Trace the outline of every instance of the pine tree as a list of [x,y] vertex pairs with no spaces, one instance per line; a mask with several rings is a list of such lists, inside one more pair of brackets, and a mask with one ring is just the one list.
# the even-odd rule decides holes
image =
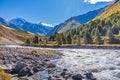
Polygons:
[[101,44],[102,43],[102,39],[98,28],[98,26],[95,31],[94,42],[97,44]]
[[111,29],[108,29],[106,36],[108,37],[108,39],[107,43],[111,44],[114,43],[114,37],[112,32]]
[[57,43],[58,45],[62,45],[63,41],[62,43],[62,38],[60,34],[57,34],[57,39],[56,37]]
[[72,38],[70,33],[69,32],[66,38],[67,45],[68,44],[72,44]]
[[91,35],[94,36],[95,36],[96,28],[93,28],[91,32]]
[[62,44],[66,44],[66,38],[64,34],[62,33],[60,34],[62,39]]
[[39,45],[43,44],[42,43],[42,39],[39,39]]
[[34,39],[33,37],[33,42],[34,44],[38,44],[39,43],[39,39],[38,36],[35,35]]
[[44,45],[45,47],[48,42],[48,39],[46,38],[44,38]]
[[77,45],[80,45],[81,44],[81,40],[80,37],[81,39],[80,35],[77,35]]
[[30,39],[26,39],[25,44],[31,44],[31,43]]
[[49,41],[54,41],[54,36],[50,36],[49,39]]
[[84,43],[85,44],[92,44],[93,42],[92,38],[89,32],[87,31],[89,30],[86,30],[84,36],[83,35]]
[[113,34],[119,34],[119,29],[116,27],[112,27],[111,31],[112,31]]

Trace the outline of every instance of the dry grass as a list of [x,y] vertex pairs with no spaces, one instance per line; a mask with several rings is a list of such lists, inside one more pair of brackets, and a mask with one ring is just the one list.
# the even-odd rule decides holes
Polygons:
[[43,49],[24,49],[20,48],[16,50],[19,52],[30,54],[32,53],[45,54],[56,54],[57,52],[53,50]]
[[[60,45],[59,46],[64,47],[75,46],[92,46],[90,47],[95,46],[100,46],[103,47],[101,46],[105,47],[103,46],[113,47],[111,46],[115,47],[113,46],[120,47],[120,44],[86,44],[88,45],[81,43],[83,44],[77,45],[79,44],[64,44]],[[47,44],[45,44],[47,45],[45,46],[54,47],[58,46],[58,45],[56,44],[51,44],[53,43],[49,44],[51,43]]]
[[0,24],[0,44],[23,44],[24,42],[27,38],[32,38],[35,36],[33,34],[22,31],[9,28],[6,27]]
[[4,70],[0,68],[0,80],[11,80],[11,78],[9,74],[5,73],[5,71]]
[[120,12],[120,2],[116,3],[114,3],[106,8],[99,16],[98,16],[93,20],[100,19],[104,19],[108,17],[117,12]]

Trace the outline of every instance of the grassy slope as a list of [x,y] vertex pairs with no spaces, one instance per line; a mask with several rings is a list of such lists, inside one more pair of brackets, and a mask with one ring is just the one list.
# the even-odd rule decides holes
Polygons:
[[[78,27],[78,25],[73,23],[74,22],[68,22],[62,29],[57,32],[59,33],[66,32],[74,28]],[[73,24],[74,24],[74,25],[73,26]]]
[[116,2],[115,2],[106,8],[101,14],[97,16],[94,20],[99,19],[104,19],[108,17],[117,12],[120,12],[120,1]]
[[22,31],[9,28],[6,27],[0,24],[0,44],[23,44],[25,40],[25,39],[30,38],[32,38],[34,35],[33,34]]

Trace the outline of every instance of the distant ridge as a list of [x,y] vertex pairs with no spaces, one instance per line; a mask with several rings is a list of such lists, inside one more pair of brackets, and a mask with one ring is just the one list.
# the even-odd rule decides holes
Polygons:
[[81,25],[82,24],[86,23],[94,18],[100,13],[104,10],[105,6],[104,8],[101,8],[97,10],[91,11],[85,14],[73,17],[70,18],[64,22],[54,27],[53,30],[52,30],[46,35],[49,36],[54,35],[57,31],[59,33],[63,32],[67,32],[72,29]]
[[1,17],[0,18],[0,23],[3,25],[14,29],[21,30],[33,33],[39,35],[43,35],[44,36],[54,28],[52,27],[48,26],[38,23],[40,24],[31,23],[25,20],[26,19],[19,18],[13,19],[9,21],[6,20]]

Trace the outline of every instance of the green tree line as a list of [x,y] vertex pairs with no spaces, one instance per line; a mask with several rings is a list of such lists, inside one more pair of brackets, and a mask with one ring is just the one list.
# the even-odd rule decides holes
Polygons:
[[78,28],[71,29],[70,31],[62,33],[56,33],[48,38],[47,37],[42,39],[38,36],[37,35],[32,39],[28,39],[24,42],[27,44],[34,44],[39,45],[43,44],[45,45],[49,42],[56,42],[57,45],[70,44],[74,44],[78,45],[85,44],[120,44],[120,12],[118,12],[114,14],[103,20],[93,20],[87,23],[77,27]]

